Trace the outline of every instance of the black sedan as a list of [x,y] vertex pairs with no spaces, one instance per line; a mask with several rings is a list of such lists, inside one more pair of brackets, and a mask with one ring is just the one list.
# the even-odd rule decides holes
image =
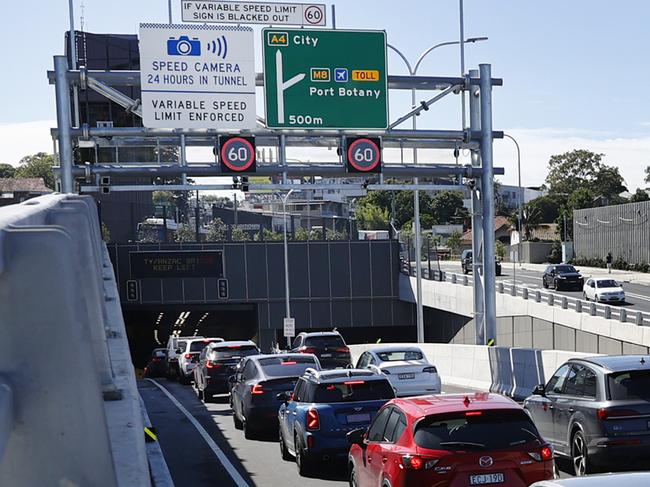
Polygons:
[[165,376],[165,359],[167,355],[167,349],[163,348],[157,348],[152,351],[151,356],[144,370],[144,376],[153,378]]
[[292,392],[298,379],[308,367],[320,371],[320,363],[314,354],[273,354],[271,355],[260,355],[248,357],[243,360],[232,387],[230,400],[235,428],[244,430],[244,434],[247,439],[254,438],[259,431],[277,428],[278,424],[278,411],[282,402],[277,396],[288,391]]
[[[463,274],[468,274],[473,272],[473,254],[471,250],[464,250],[461,256],[461,265]],[[501,276],[502,272],[501,263],[495,255],[495,272],[496,276]]]
[[581,476],[596,471],[613,467],[634,470],[646,469],[650,462],[650,362],[649,356],[627,355],[623,356],[601,356],[572,359],[560,367],[546,385],[537,386],[532,395],[525,400],[524,407],[529,413],[542,436],[554,446],[555,454],[571,459],[576,475]]
[[195,387],[199,398],[206,402],[211,402],[215,394],[230,393],[229,382],[230,377],[235,374],[236,367],[244,357],[259,354],[259,350],[253,341],[229,341],[227,342],[217,342],[209,343],[202,351],[199,357],[199,361],[193,372]]
[[557,290],[564,289],[570,289],[582,291],[584,284],[584,279],[577,269],[571,265],[565,264],[560,264],[556,265],[549,265],[544,272],[542,278],[542,284],[544,288],[552,287]]

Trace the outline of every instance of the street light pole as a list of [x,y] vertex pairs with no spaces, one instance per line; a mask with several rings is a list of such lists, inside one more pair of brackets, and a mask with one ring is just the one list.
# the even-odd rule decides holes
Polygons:
[[[424,333],[422,291],[421,247],[420,223],[419,190],[414,191],[414,227],[415,237],[414,241],[415,247],[416,282],[416,305],[417,327],[417,341],[420,343],[424,342]],[[411,76],[416,76],[419,68],[422,62],[429,53],[440,47],[444,46],[461,44],[460,40],[458,41],[449,41],[437,44],[425,50],[419,57],[414,67],[412,67],[406,56],[399,50],[390,44],[386,45],[401,57],[404,62]],[[473,43],[489,39],[486,37],[467,38],[464,43]],[[416,91],[414,87],[411,91],[412,108],[416,108]],[[413,163],[417,164],[418,160],[417,153],[417,148],[413,147]],[[413,131],[417,129],[416,115],[414,114],[412,118],[412,125]],[[465,125],[465,109],[463,100],[463,125]],[[412,180],[415,185],[419,185],[419,177]],[[409,262],[409,276],[410,274],[410,260]]]
[[[283,229],[284,251],[285,288],[285,318],[291,318],[290,305],[290,294],[289,277],[288,254],[287,231],[287,223],[286,202],[294,190],[292,189],[282,198],[283,212]],[[288,350],[290,347],[290,337],[286,337]]]
[[520,147],[518,143],[515,138],[508,134],[504,133],[504,137],[506,137],[513,141],[516,147],[517,153],[518,182],[518,212],[517,216],[518,224],[519,235],[518,250],[518,260],[521,267],[521,259],[522,241],[524,233],[523,224],[523,200],[524,198],[521,180],[521,168]]

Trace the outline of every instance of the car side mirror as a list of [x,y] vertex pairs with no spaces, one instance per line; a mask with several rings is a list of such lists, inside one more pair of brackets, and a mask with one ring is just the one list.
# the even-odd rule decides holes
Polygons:
[[366,446],[365,440],[366,436],[366,428],[358,428],[347,433],[347,440],[350,445],[357,445],[363,448]]
[[276,398],[286,404],[287,403],[290,401],[290,394],[286,392],[281,392],[276,395]]
[[535,387],[532,392],[533,395],[543,396],[544,397],[546,396],[545,391],[545,386],[544,384],[540,384],[536,386]]

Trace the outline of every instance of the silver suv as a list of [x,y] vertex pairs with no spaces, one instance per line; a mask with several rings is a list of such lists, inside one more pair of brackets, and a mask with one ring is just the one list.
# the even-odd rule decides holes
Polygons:
[[650,356],[626,355],[622,356],[601,356],[570,360],[560,367],[546,385],[539,385],[525,401],[524,406],[531,416],[542,436],[554,446],[556,454],[571,458],[576,475],[581,476],[603,467],[619,465],[631,470],[650,464]]
[[167,352],[165,362],[165,371],[167,378],[172,380],[177,378],[179,376],[178,361],[178,355],[177,351],[180,347],[183,351],[186,347],[186,342],[193,339],[204,338],[203,336],[177,336],[171,335],[168,339],[166,348]]

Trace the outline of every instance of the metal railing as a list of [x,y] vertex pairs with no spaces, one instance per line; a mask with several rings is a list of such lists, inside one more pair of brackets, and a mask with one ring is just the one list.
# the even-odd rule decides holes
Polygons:
[[[524,299],[546,304],[564,309],[572,309],[579,313],[584,313],[594,316],[617,320],[623,323],[629,323],[641,326],[650,325],[650,313],[639,311],[632,311],[624,306],[613,306],[563,295],[548,290],[518,285],[501,281],[496,283],[496,291],[500,294],[506,294]],[[473,285],[472,277],[464,274],[433,270],[423,267],[423,278],[467,286]],[[401,259],[401,273],[415,278],[415,269],[413,264],[409,264],[405,259]]]

